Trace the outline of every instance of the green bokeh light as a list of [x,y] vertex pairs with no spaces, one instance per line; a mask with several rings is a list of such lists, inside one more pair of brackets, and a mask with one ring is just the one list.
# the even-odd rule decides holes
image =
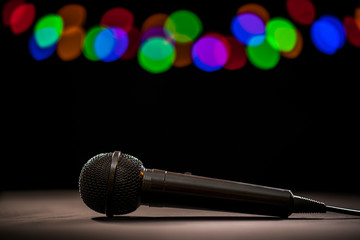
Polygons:
[[60,37],[63,29],[63,21],[61,17],[59,15],[55,14],[48,14],[39,19],[35,26],[34,30],[34,34],[36,42],[40,48],[46,48],[56,44]]
[[144,42],[139,51],[138,56],[138,61],[142,68],[149,72],[154,73],[161,73],[167,71],[172,65],[175,59],[175,51],[174,46],[163,38],[152,38],[145,42]]
[[85,38],[83,52],[84,56],[89,60],[94,61],[98,61],[99,59],[96,54],[95,52],[94,45],[95,40],[98,35],[103,29],[103,28],[99,26],[95,26],[88,31]]
[[277,49],[273,48],[266,40],[260,45],[258,46],[248,46],[247,49],[247,53],[249,61],[255,66],[260,69],[267,70],[274,68],[278,63],[280,59],[280,53]]
[[171,14],[168,18],[165,23],[165,28],[169,30],[173,35],[175,39],[175,41],[182,43],[184,43],[192,41],[196,39],[202,31],[203,28],[202,23],[198,16],[194,14],[194,13],[187,10],[180,10]]
[[287,19],[278,17],[279,18],[274,18],[267,23],[266,30],[266,38],[270,45],[274,48],[281,51],[287,52],[291,51],[295,47],[297,38],[296,29],[294,25],[288,20]]

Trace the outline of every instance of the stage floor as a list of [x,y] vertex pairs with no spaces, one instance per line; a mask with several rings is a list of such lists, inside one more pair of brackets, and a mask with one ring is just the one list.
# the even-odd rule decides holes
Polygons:
[[[293,214],[287,219],[282,219],[264,216],[207,211],[166,208],[150,208],[142,205],[137,211],[130,214],[113,218],[108,218],[91,210],[85,206],[76,190],[68,190],[64,191],[10,191],[0,193],[0,239],[4,240],[13,239],[37,239],[56,240],[83,239],[90,240],[94,239],[151,240],[169,239],[174,240],[211,240],[244,239],[248,240],[257,239],[297,239],[301,240],[320,239],[344,239],[348,240],[355,239],[360,239],[360,217],[349,216],[336,213],[316,214]],[[315,199],[330,205],[360,209],[360,196],[349,194],[323,193],[300,193],[294,192],[294,194]]]

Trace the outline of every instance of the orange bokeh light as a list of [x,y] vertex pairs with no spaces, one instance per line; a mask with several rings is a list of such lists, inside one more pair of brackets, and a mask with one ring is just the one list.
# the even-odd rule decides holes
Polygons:
[[66,30],[62,35],[58,43],[57,48],[57,53],[60,59],[64,61],[71,61],[77,58],[81,55],[83,47],[85,36],[85,32],[82,28],[78,27],[71,27]]
[[287,52],[281,52],[281,55],[286,58],[293,59],[299,56],[303,49],[303,43],[304,45],[303,37],[301,33],[297,28],[296,30],[296,42],[294,47],[291,51]]
[[163,27],[168,17],[168,15],[163,13],[156,13],[147,18],[143,23],[141,28],[141,32],[145,32],[150,29],[156,27]]
[[189,41],[191,42],[181,43],[177,43],[175,44],[176,56],[175,60],[173,64],[174,67],[184,67],[190,65],[192,62],[191,50],[193,45],[193,41]]
[[57,13],[58,15],[62,17],[65,31],[67,28],[76,27],[82,27],[85,23],[87,15],[87,11],[86,10],[82,5],[76,4],[68,4],[61,8]]
[[249,3],[240,7],[237,11],[237,15],[243,13],[248,12],[253,13],[257,15],[266,23],[270,20],[270,15],[268,11],[262,6],[258,4],[254,3]]

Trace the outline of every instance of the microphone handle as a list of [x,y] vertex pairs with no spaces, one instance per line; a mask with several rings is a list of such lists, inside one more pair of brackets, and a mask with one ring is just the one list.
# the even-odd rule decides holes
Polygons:
[[141,204],[156,207],[170,207],[209,210],[233,212],[275,216],[286,218],[293,212],[294,200],[294,196],[290,190],[281,189],[244,183],[204,177],[187,174],[183,174],[154,169],[144,169],[142,172],[143,177],[142,182],[142,189],[140,199]]

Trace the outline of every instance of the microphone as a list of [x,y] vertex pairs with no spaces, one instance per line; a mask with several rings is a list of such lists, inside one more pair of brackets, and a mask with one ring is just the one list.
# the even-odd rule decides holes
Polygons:
[[126,214],[134,211],[141,205],[147,205],[151,207],[170,207],[233,212],[282,217],[286,218],[293,213],[324,213],[328,211],[360,216],[360,211],[330,206],[318,201],[294,195],[290,190],[283,189],[238,182],[178,173],[155,169],[146,169],[140,160],[130,155],[116,151],[112,153],[102,153],[91,158],[82,168],[79,180],[79,190],[81,198],[88,207],[97,212],[105,214],[109,217],[116,215]]

